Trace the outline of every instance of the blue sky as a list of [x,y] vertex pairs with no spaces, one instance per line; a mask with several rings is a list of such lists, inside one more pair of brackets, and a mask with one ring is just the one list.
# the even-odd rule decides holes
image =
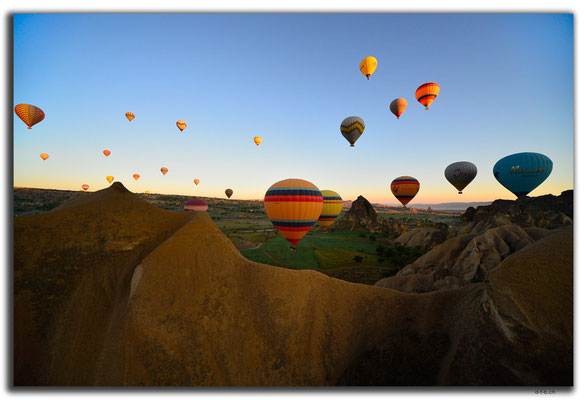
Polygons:
[[[419,179],[422,187],[413,202],[480,201],[514,197],[491,176],[496,161],[514,152],[532,151],[547,154],[555,164],[550,178],[531,195],[554,193],[573,188],[573,16],[569,14],[105,14],[14,15],[14,104],[27,103],[41,107],[48,116],[31,130],[14,116],[14,185],[79,190],[84,182],[94,191],[108,186],[104,176],[112,175],[131,190],[222,197],[227,186],[235,191],[233,198],[262,198],[268,187],[278,180],[294,177],[309,180],[322,189],[331,189],[351,200],[361,194],[374,202],[398,204],[388,188],[392,179],[407,174]],[[445,166],[461,159],[477,164],[479,174],[460,197],[444,177]],[[367,129],[352,149],[339,132],[340,121],[353,114],[364,118]],[[413,97],[417,87],[428,80],[440,84],[440,95],[427,112]],[[378,58],[378,68],[368,82],[359,70],[359,62],[368,55]],[[399,121],[389,110],[389,104],[395,97],[406,97],[409,106]],[[181,118],[189,124],[182,134],[174,125]],[[137,116],[130,124],[123,115],[130,110]],[[252,141],[254,136],[264,137],[259,148]],[[45,163],[39,157],[41,151],[51,154]],[[170,170],[165,177],[158,170],[164,165]],[[108,159],[102,155],[103,148],[113,151]],[[131,176],[135,172],[142,176],[137,183]]]

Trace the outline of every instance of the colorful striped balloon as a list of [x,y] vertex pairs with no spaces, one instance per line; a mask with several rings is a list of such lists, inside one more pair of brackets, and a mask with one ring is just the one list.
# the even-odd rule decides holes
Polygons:
[[292,244],[291,250],[295,250],[295,246],[305,235],[317,221],[323,208],[323,199],[322,194],[318,188],[310,182],[300,179],[286,179],[273,184],[266,193],[264,199],[264,207],[267,215],[276,229]]
[[439,85],[434,82],[427,82],[418,87],[415,94],[417,101],[424,105],[426,110],[428,110],[430,105],[436,98],[439,93]]
[[322,190],[323,204],[322,211],[318,219],[318,223],[322,228],[324,230],[334,223],[341,211],[343,206],[343,202],[341,196],[337,193],[331,190]]
[[407,100],[403,98],[396,98],[391,102],[390,107],[390,111],[399,119],[401,115],[405,110],[407,107]]
[[160,170],[164,176],[165,174],[166,176],[167,171],[168,173],[168,168],[164,167],[163,166]]
[[134,113],[130,112],[127,112],[125,115],[129,121],[130,123],[135,117]]
[[207,211],[208,207],[208,205],[206,201],[200,199],[194,198],[195,199],[191,199],[184,204],[184,211]]
[[400,176],[392,181],[390,187],[392,192],[397,199],[402,203],[404,207],[415,197],[418,192],[420,187],[420,183],[415,178],[408,176]]
[[365,123],[362,118],[356,116],[352,116],[344,119],[341,124],[340,129],[341,133],[350,144],[351,147],[354,147],[354,144],[362,134],[365,128]]
[[20,119],[27,125],[27,129],[31,129],[34,125],[42,121],[45,117],[44,112],[39,108],[35,106],[27,104],[19,104],[15,106],[15,112]]
[[83,184],[82,187],[82,188],[85,192],[88,188],[89,190],[89,185],[85,184]]

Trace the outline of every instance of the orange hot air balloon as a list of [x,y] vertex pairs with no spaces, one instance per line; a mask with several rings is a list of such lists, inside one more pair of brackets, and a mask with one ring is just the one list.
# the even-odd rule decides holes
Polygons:
[[401,115],[405,110],[407,107],[407,100],[403,98],[396,98],[391,102],[390,107],[390,111],[399,119]]
[[83,183],[82,188],[85,192],[89,187],[89,185],[85,184],[84,185]]
[[45,160],[49,158],[49,155],[45,153],[41,153],[40,156],[43,160]]
[[30,129],[36,124],[42,121],[45,117],[44,112],[39,108],[32,105],[26,104],[19,104],[15,106],[15,112],[20,119],[28,126],[28,129]]
[[133,174],[133,178],[138,181],[138,180],[140,177],[140,175],[138,174]]
[[160,169],[163,175],[167,175],[166,174],[168,171],[169,170],[165,167],[163,167]]
[[107,150],[103,150],[103,154],[107,157],[111,154],[111,151]]
[[323,206],[323,196],[319,189],[312,183],[301,179],[287,179],[274,183],[267,191],[264,198],[264,207],[267,215],[276,229],[292,244],[291,250],[295,250],[295,247],[316,222],[320,216]]
[[225,190],[225,193],[228,198],[230,198],[232,195],[233,194],[233,190],[229,188]]
[[130,123],[135,117],[135,115],[131,112],[127,112],[125,115],[129,121]]
[[194,182],[197,186],[199,184],[200,180],[198,179],[194,179]]
[[395,197],[402,203],[405,208],[408,203],[413,199],[418,192],[420,187],[420,183],[415,178],[408,176],[400,176],[391,182],[390,188]]
[[178,120],[176,123],[177,127],[180,129],[181,133],[187,126],[186,122],[182,120]]
[[110,184],[114,179],[114,177],[112,176],[107,176],[106,179]]
[[424,105],[426,110],[428,110],[430,105],[436,98],[439,93],[439,85],[434,82],[427,82],[418,87],[415,94],[416,99],[423,105]]
[[262,138],[258,136],[255,136],[254,138],[254,142],[257,146],[262,142]]

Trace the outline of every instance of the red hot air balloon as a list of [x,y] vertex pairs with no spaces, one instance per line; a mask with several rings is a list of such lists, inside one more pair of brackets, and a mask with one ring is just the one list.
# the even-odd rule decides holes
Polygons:
[[107,150],[103,150],[103,154],[107,157],[111,154],[111,151]]
[[83,184],[82,187],[82,188],[85,192],[88,188],[89,190],[89,185],[85,184]]

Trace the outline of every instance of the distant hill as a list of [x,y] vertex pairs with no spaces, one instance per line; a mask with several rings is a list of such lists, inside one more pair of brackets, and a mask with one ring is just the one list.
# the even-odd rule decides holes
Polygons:
[[410,207],[420,209],[426,209],[429,207],[435,210],[460,210],[464,211],[470,207],[474,207],[490,205],[493,202],[453,202],[451,203],[422,204],[424,203],[409,204]]

